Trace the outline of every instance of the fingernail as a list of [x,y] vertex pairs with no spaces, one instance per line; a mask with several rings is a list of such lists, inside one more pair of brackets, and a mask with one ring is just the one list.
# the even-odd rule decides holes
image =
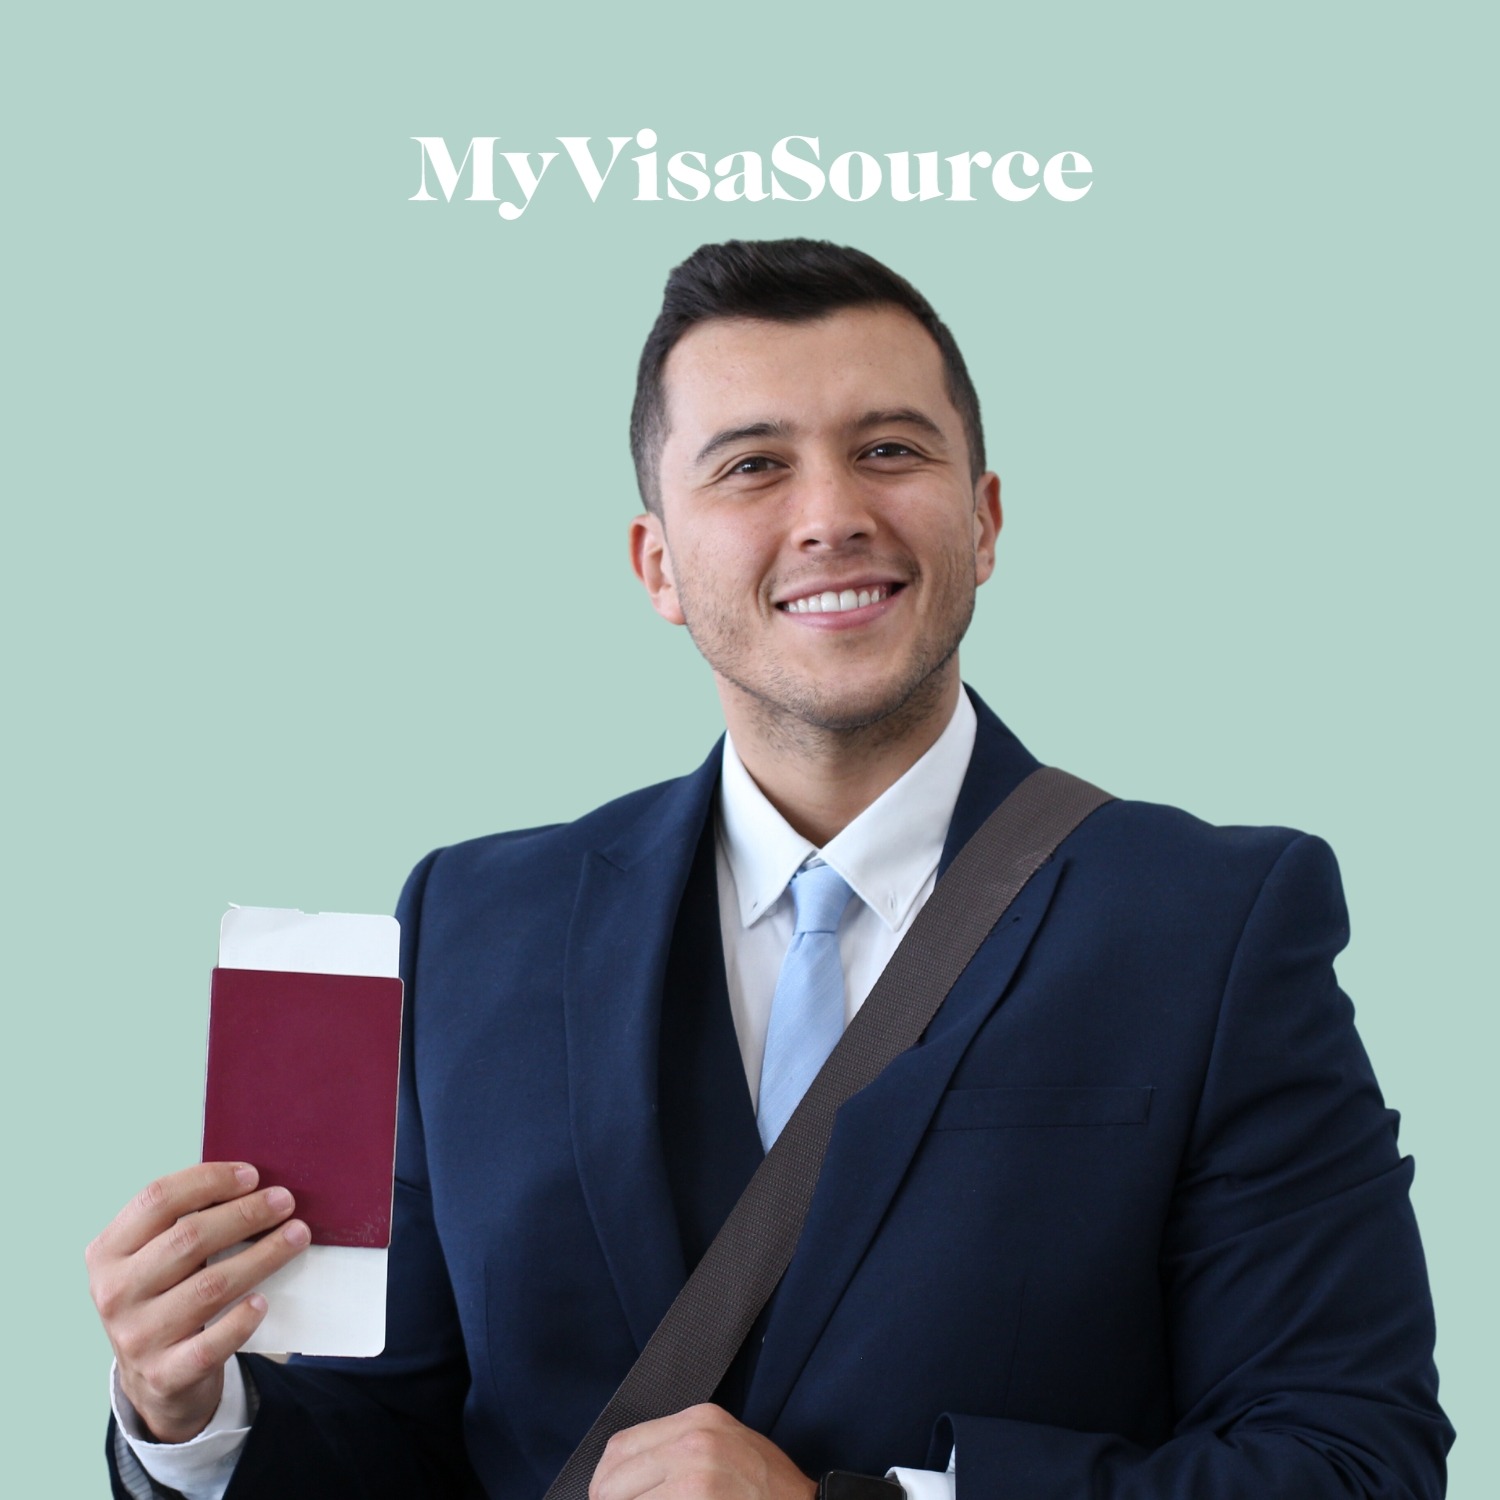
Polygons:
[[258,1175],[255,1168],[248,1164],[240,1164],[233,1170],[236,1181],[243,1187],[253,1187],[257,1180]]
[[293,1221],[284,1227],[283,1234],[287,1243],[296,1246],[306,1245],[310,1240],[310,1231],[307,1225],[300,1221]]
[[268,1190],[265,1196],[268,1207],[277,1212],[284,1212],[292,1206],[293,1200],[292,1194],[283,1187],[277,1186]]
[[264,1312],[267,1306],[266,1299],[260,1293],[252,1293],[246,1299],[247,1303],[253,1311],[259,1314]]

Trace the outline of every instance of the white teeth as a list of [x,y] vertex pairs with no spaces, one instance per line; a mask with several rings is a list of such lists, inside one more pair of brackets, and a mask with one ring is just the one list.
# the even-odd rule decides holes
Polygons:
[[814,612],[840,612],[863,607],[887,598],[889,590],[885,585],[863,590],[846,589],[840,592],[826,591],[791,601],[784,607],[791,612],[803,613]]

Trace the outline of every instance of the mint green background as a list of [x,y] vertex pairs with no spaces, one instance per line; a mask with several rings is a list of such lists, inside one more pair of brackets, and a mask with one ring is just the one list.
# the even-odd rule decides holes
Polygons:
[[[710,19],[698,6],[620,7],[609,16],[432,7],[55,7],[9,23],[4,588],[7,1202],[4,1399],[11,1493],[99,1494],[107,1350],[85,1292],[81,1248],[134,1189],[196,1155],[207,979],[226,902],[386,911],[409,865],[433,845],[498,828],[573,816],[615,793],[695,765],[718,730],[716,698],[687,640],[655,619],[625,566],[625,525],[637,506],[623,433],[637,354],[667,268],[705,238],[809,233],[859,243],[916,280],[956,329],[980,390],[1009,523],[964,656],[966,674],[1039,753],[1125,794],[1177,802],[1214,821],[1285,822],[1324,834],[1341,854],[1356,927],[1341,973],[1419,1173],[1416,1191],[1438,1302],[1444,1394],[1460,1432],[1452,1494],[1489,1494],[1484,1434],[1494,1403],[1494,1060],[1493,907],[1493,455],[1492,136],[1480,114],[1495,38],[1487,7],[801,6]],[[793,132],[838,150],[1083,150],[1097,174],[1084,202],[640,204],[620,181],[593,206],[558,164],[519,224],[477,205],[414,204],[417,134],[500,134],[500,149],[540,149],[558,134],[627,134],[650,124],[669,151],[760,149]]]

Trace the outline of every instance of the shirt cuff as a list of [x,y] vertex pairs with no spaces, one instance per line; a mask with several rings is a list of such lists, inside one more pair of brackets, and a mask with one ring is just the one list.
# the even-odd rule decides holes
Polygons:
[[892,1468],[886,1476],[902,1484],[907,1500],[956,1500],[956,1474],[952,1468],[945,1472],[905,1468]]
[[226,1363],[223,1395],[206,1429],[182,1444],[163,1444],[151,1440],[137,1412],[120,1389],[117,1366],[111,1366],[110,1381],[111,1406],[120,1432],[143,1469],[158,1485],[179,1491],[188,1500],[221,1500],[250,1430],[251,1413],[245,1378],[237,1358]]

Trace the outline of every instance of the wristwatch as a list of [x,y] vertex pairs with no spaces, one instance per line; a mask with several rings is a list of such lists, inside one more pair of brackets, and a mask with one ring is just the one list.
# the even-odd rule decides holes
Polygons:
[[905,1494],[903,1486],[894,1479],[838,1470],[833,1470],[824,1474],[819,1481],[816,1500],[904,1500]]

